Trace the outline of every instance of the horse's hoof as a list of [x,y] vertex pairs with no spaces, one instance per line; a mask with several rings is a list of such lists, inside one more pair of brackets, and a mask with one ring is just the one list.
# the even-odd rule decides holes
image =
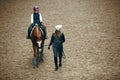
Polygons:
[[36,68],[38,68],[38,65],[36,65]]
[[37,67],[33,66],[34,69]]
[[39,62],[44,62],[44,60],[42,59],[40,59]]
[[43,58],[42,60],[41,58],[41,62],[44,62]]
[[34,68],[38,68],[38,65],[35,65],[33,68],[36,69]]

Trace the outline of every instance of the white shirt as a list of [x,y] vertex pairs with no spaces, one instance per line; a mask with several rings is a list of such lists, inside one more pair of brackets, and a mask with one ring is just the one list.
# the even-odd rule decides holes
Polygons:
[[[31,14],[31,25],[34,21],[33,20],[33,14]],[[40,22],[44,21],[42,19],[41,13],[39,13],[40,17]]]

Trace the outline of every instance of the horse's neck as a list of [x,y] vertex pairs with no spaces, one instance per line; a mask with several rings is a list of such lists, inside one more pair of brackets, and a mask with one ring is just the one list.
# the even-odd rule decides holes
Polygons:
[[38,27],[34,27],[36,28],[36,33],[39,34],[40,32]]
[[36,25],[35,30],[36,37],[40,37],[41,35],[41,33],[38,26],[37,27]]

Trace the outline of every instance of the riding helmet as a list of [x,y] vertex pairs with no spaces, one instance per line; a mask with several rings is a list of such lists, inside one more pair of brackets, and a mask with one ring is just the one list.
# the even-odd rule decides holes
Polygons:
[[33,9],[35,11],[39,11],[39,7],[38,6],[34,6]]

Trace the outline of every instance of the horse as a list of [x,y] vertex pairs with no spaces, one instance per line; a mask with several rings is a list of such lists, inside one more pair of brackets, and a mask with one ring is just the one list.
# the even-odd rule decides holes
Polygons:
[[34,27],[35,28],[33,28],[31,40],[32,42],[34,54],[34,59],[33,60],[34,64],[34,68],[38,68],[38,62],[43,61],[43,56],[44,44],[45,38],[44,40],[44,35],[42,31],[36,23]]

